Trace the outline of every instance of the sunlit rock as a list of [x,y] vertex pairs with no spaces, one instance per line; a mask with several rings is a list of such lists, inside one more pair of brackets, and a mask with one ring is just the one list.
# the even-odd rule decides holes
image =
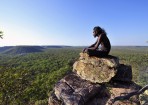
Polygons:
[[94,83],[100,83],[109,82],[112,77],[114,77],[117,71],[117,67],[119,66],[119,59],[117,57],[111,56],[107,56],[106,58],[90,57],[89,58],[88,54],[84,53],[80,53],[80,57],[79,60],[74,63],[73,67],[73,71],[77,73],[80,77],[86,80],[88,80]]

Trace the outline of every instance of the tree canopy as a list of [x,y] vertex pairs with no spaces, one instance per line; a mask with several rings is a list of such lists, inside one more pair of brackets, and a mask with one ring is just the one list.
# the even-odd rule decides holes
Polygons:
[[0,38],[3,39],[3,38],[2,35],[3,37],[3,32],[1,30],[0,32]]

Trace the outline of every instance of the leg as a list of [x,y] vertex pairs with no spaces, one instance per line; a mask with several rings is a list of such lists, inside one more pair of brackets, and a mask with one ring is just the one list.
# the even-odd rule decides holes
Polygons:
[[88,49],[87,52],[88,55],[90,56],[103,57],[107,56],[109,54],[105,51],[101,51]]

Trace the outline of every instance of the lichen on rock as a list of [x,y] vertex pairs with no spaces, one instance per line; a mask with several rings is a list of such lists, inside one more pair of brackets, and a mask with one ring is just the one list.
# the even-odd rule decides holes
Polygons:
[[80,53],[80,57],[79,60],[74,63],[73,67],[73,71],[77,73],[80,77],[86,80],[88,80],[94,83],[101,83],[108,82],[110,81],[112,77],[114,77],[117,71],[117,67],[119,66],[119,59],[117,57],[109,56],[105,58],[91,57],[87,56],[89,55],[85,53]]

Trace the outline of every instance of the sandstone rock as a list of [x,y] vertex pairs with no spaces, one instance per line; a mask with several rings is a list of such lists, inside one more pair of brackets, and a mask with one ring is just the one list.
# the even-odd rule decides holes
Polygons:
[[113,80],[127,82],[131,82],[132,78],[132,70],[131,66],[122,64],[120,64],[120,65],[117,69],[117,74],[111,79]]
[[48,105],[62,105],[62,101],[58,100],[58,99],[54,93],[52,93],[49,98],[48,103]]
[[141,105],[148,105],[148,94],[146,94],[146,91],[148,91],[147,89],[144,93],[139,95]]
[[94,56],[88,57],[90,56],[86,53],[80,53],[79,56],[80,54],[79,60],[86,63],[91,63],[95,65],[95,64],[99,64],[100,66],[103,65],[101,66],[106,65],[109,67],[113,68],[114,66],[114,68],[118,67],[119,63],[119,59],[117,57],[109,55],[105,57],[99,58]]
[[[124,96],[128,94],[129,93],[139,90],[141,87],[133,82],[128,83],[122,82],[117,82],[112,84],[114,85],[110,87],[109,88],[109,92],[111,96],[110,97],[108,101],[106,102],[109,103],[110,103],[111,99],[115,99],[113,98],[120,96]],[[138,102],[139,98],[138,95],[134,95],[134,96],[129,99],[131,100],[121,100],[117,101],[112,105],[139,105],[139,100]]]
[[117,101],[114,103],[113,103],[110,101],[116,97],[121,96],[127,95],[126,94],[134,91],[139,90],[140,86],[136,84],[131,82],[132,83],[121,83],[117,82],[119,83],[113,83],[113,85],[106,88],[106,89],[103,93],[96,95],[97,96],[92,99],[93,100],[88,101],[86,105],[139,105],[138,96],[134,95],[136,96],[131,97],[131,99],[129,100],[121,100]]
[[[66,76],[58,82],[55,84],[54,91],[49,98],[48,105],[139,105],[140,102],[138,101],[139,97],[135,95],[136,96],[132,96],[130,100],[119,100],[112,103],[112,99],[119,96],[124,96],[131,92],[139,90],[141,87],[131,81],[132,79],[132,71],[131,66],[126,65],[122,64],[119,64],[119,60],[117,57],[111,56],[110,55],[104,58],[92,57],[88,57],[90,56],[86,53],[80,53],[80,58],[74,63],[73,68],[73,73],[71,73]],[[97,83],[102,83],[100,84]],[[141,102],[144,103],[146,102]]]
[[105,57],[107,58],[90,57],[89,56],[88,54],[84,53],[80,53],[80,57],[79,60],[74,63],[73,67],[73,71],[77,73],[80,77],[86,80],[88,80],[94,83],[98,83],[109,82],[111,78],[115,76],[117,68],[119,65],[119,60],[117,57],[109,56]]
[[[116,97],[121,96],[123,96],[129,93],[140,89],[141,87],[138,85],[132,82],[131,83],[117,82],[113,82],[113,83],[106,85],[102,85],[100,89],[98,89],[98,91],[94,92],[97,94],[90,95],[90,97],[85,99],[86,96],[89,97],[87,96],[91,93],[87,94],[89,92],[85,91],[84,91],[82,95],[80,95],[84,98],[80,98],[78,94],[81,94],[79,92],[75,92],[70,96],[68,95],[69,98],[65,99],[67,100],[63,102],[57,99],[59,98],[56,98],[56,95],[51,95],[49,99],[49,104],[47,105],[139,105],[139,100],[138,102],[139,97],[136,95],[130,98],[132,99],[128,100],[121,100],[117,101],[114,103],[113,103],[110,101]],[[74,88],[80,87],[82,86],[77,86]],[[85,86],[84,85],[84,90],[85,90]],[[77,94],[77,95],[73,95],[73,94]],[[72,76],[71,74],[70,77]],[[79,102],[81,103],[76,103]],[[78,97],[76,96],[78,95]],[[68,77],[69,79],[69,76]],[[86,95],[83,95],[84,94]],[[78,99],[80,100],[77,100]]]
[[[84,105],[84,103],[85,103],[91,98],[95,96],[98,92],[102,90],[101,86],[99,84],[95,84],[91,83],[88,81],[82,79],[75,74],[73,73],[68,75],[62,79],[56,84],[54,89],[55,93],[55,95],[57,98],[57,99],[53,97],[50,97],[49,102],[50,104],[49,105],[54,102],[60,102],[57,100],[62,100],[64,104],[65,105]],[[51,101],[55,99],[56,99],[56,101]]]

